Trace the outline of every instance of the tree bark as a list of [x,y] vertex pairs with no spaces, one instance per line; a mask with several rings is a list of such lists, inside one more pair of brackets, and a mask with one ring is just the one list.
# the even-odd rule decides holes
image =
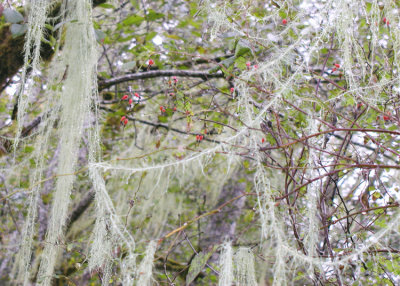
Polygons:
[[[7,23],[0,26],[0,91],[4,89],[8,82],[19,70],[22,66],[24,62],[24,51],[25,35],[21,35],[17,37],[13,37],[10,30],[11,24]],[[47,61],[51,58],[54,52],[51,46],[43,43],[41,49],[41,60]],[[54,5],[49,14],[52,17],[58,15],[60,8],[60,3],[55,5]],[[98,5],[106,2],[106,0],[93,0],[93,7]],[[51,33],[48,29],[45,34],[49,34]]]

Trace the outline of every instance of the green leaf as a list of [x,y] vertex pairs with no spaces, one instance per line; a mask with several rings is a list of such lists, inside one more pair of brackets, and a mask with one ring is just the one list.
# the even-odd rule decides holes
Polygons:
[[187,276],[186,277],[186,285],[189,285],[197,276],[204,267],[211,256],[216,250],[218,246],[214,246],[211,251],[207,252],[200,252],[195,256],[190,265]]
[[223,66],[227,68],[234,64],[236,58],[237,57],[234,56],[230,57],[220,62]]
[[157,32],[153,31],[151,32],[150,32],[146,35],[145,39],[147,40],[145,41],[151,41],[157,34]]
[[164,14],[156,12],[155,11],[150,9],[147,15],[147,19],[151,21],[155,21],[155,20],[164,18]]
[[27,26],[24,24],[12,24],[10,28],[10,30],[12,34],[13,37],[17,37],[24,34],[27,30]]
[[235,51],[235,56],[238,57],[242,56],[250,52],[251,50],[249,42],[244,40],[239,40],[236,46]]
[[126,25],[133,25],[131,24],[138,26],[146,19],[142,17],[137,15],[131,15],[122,21],[123,24]]
[[237,68],[239,68],[241,70],[246,70],[247,68],[246,64],[246,60],[242,57],[240,57],[235,60],[235,61]]
[[116,9],[114,8],[116,7],[111,4],[104,3],[99,5],[99,6],[103,8],[110,9]]
[[5,18],[5,21],[11,23],[19,23],[24,21],[24,17],[17,11],[12,9],[6,8],[8,9],[4,9],[3,14]]

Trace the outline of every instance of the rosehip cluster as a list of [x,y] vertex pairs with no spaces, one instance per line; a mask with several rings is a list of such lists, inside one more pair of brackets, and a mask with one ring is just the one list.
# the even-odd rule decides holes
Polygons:
[[196,135],[196,140],[197,142],[201,142],[204,138],[203,135]]
[[383,18],[383,23],[387,25],[388,27],[389,25],[389,20],[386,19],[386,17]]
[[335,67],[332,69],[332,73],[336,71],[336,70],[340,68],[340,64],[336,64],[338,63],[334,64]]
[[128,118],[127,120],[126,116],[122,116],[120,122],[120,124],[124,126],[125,127],[128,123]]
[[[132,97],[130,98],[128,94],[126,94],[121,97],[121,101],[128,101],[129,106],[128,106],[127,110],[131,110],[132,109],[134,105],[134,101]],[[120,120],[120,124],[124,127],[128,124],[128,120],[126,116],[122,116]],[[135,98],[136,97],[138,103],[140,100],[140,96],[136,91],[134,94]],[[130,89],[129,87],[129,91],[132,96],[132,94],[131,87]]]

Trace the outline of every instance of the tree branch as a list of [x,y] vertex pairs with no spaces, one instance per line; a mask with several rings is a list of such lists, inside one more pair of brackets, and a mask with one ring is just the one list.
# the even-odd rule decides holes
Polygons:
[[224,78],[224,74],[221,72],[211,74],[207,71],[178,70],[155,70],[151,71],[129,74],[127,74],[109,79],[99,82],[99,91],[109,87],[120,83],[142,79],[146,79],[160,77],[166,77],[170,76],[185,77],[201,78],[205,80],[212,78]]

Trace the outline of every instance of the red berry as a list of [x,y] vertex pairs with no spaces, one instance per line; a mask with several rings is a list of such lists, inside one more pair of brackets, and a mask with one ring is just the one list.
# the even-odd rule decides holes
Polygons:
[[203,139],[203,135],[199,135],[199,141],[202,141]]
[[247,68],[250,68],[251,63],[249,62],[246,63]]
[[128,99],[128,95],[124,95],[121,99],[122,100],[127,100]]
[[282,22],[283,25],[286,25],[288,21],[286,20],[288,19],[283,19]]
[[387,21],[386,17],[385,16],[383,19],[383,23],[385,23],[386,25]]
[[340,68],[340,64],[336,64],[338,63],[334,64],[334,65],[336,68]]
[[389,26],[389,20],[387,20],[386,23],[387,26]]
[[234,94],[234,90],[233,86],[230,90],[231,95],[233,92]]
[[120,121],[123,122],[126,118],[126,116],[122,116]]
[[196,141],[199,141],[199,135],[196,135]]
[[389,116],[385,115],[384,114],[383,119],[384,121],[388,121],[390,119]]
[[149,59],[148,64],[150,66],[154,64],[154,61],[151,59]]
[[357,105],[357,109],[359,109],[364,105],[362,103],[358,103]]
[[123,123],[125,127],[128,123],[128,119],[125,119],[123,122]]
[[254,65],[254,69],[258,69],[258,65],[256,65],[258,64]]
[[174,83],[176,84],[178,81],[175,75],[173,78]]
[[262,138],[261,142],[262,141],[263,144],[265,142],[265,138]]
[[129,99],[129,104],[131,105],[133,103],[133,99],[131,99],[133,98]]
[[139,94],[138,93],[134,93],[134,96],[139,98]]
[[175,107],[173,107],[173,111],[176,111],[178,109]]

